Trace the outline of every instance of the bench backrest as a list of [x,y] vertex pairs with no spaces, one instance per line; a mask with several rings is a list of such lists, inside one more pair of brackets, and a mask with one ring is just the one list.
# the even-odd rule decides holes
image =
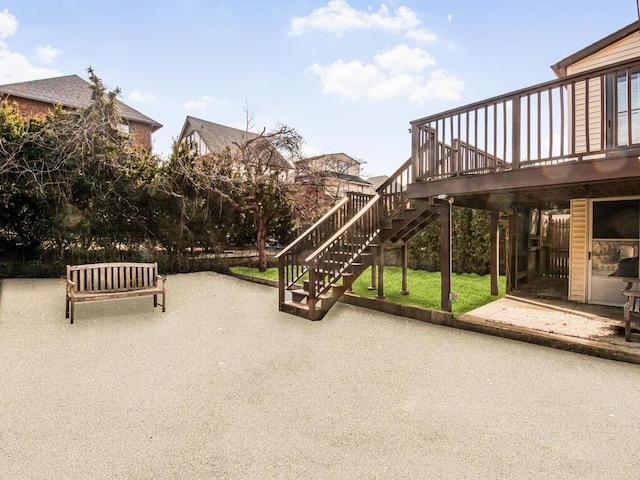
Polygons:
[[67,265],[67,279],[73,282],[76,286],[76,291],[96,292],[101,291],[126,290],[151,287],[157,286],[157,263],[102,263],[98,264],[92,264],[72,266]]

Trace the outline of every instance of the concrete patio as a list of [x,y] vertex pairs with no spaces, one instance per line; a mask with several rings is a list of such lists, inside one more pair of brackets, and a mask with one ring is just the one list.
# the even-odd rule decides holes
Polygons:
[[311,322],[278,312],[275,290],[210,272],[168,276],[168,312],[153,308],[150,297],[78,305],[74,326],[64,318],[64,281],[60,279],[13,279],[2,281],[0,306],[0,478],[257,479],[431,478],[634,479],[640,469],[636,446],[640,441],[640,368],[635,365],[572,353],[399,317],[340,303],[320,322]]

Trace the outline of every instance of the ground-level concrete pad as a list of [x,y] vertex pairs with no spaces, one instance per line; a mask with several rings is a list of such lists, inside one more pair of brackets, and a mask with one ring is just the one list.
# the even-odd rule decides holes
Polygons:
[[322,322],[311,322],[278,312],[275,289],[208,272],[169,276],[167,283],[168,311],[163,314],[148,297],[77,305],[75,325],[64,319],[64,280],[4,280],[0,301],[0,478],[181,478],[264,479],[423,478],[634,479],[640,470],[640,367],[416,321],[338,303]]

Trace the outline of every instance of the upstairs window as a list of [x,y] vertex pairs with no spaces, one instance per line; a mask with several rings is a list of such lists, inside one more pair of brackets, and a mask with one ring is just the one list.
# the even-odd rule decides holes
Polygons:
[[[616,85],[616,110],[617,146],[629,146],[632,144],[640,144],[640,70],[628,72],[618,73]],[[629,142],[629,136],[631,136],[631,142]]]
[[187,135],[186,140],[187,147],[189,151],[193,153],[196,151],[197,147],[196,137],[195,132],[191,132],[191,133]]

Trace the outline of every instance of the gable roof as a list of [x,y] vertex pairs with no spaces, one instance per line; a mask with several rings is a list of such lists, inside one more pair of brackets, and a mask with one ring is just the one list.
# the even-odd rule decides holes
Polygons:
[[[183,140],[192,130],[197,132],[207,147],[210,152],[221,152],[226,147],[234,148],[234,144],[242,145],[245,142],[261,137],[261,135],[244,130],[226,126],[190,116],[187,116],[179,137],[179,141]],[[278,151],[274,149],[276,162],[280,168],[291,169],[291,165]],[[276,164],[271,164],[272,168]]]
[[[351,157],[345,153],[339,152],[341,153],[322,154],[297,160],[293,162],[297,165],[305,165],[323,159],[335,159],[349,161],[360,166],[362,162]],[[374,186],[371,182],[359,176],[346,173],[328,170],[322,174],[328,177],[335,178],[343,182],[352,183],[368,186]],[[303,173],[299,175],[300,178],[304,178],[307,176]]]
[[558,77],[563,77],[567,75],[567,67],[579,61],[584,59],[597,52],[609,46],[638,31],[639,29],[639,21],[636,20],[630,24],[611,34],[576,52],[560,61],[551,67]]
[[[76,75],[64,76],[0,85],[0,95],[4,95],[10,98],[22,98],[55,105],[59,103],[64,107],[74,109],[87,107],[91,102],[91,84]],[[150,125],[153,132],[157,130],[163,126],[156,121],[116,99],[119,115],[124,119]]]
[[323,154],[317,155],[312,157],[308,157],[297,160],[295,163],[307,163],[315,161],[324,158],[333,160],[334,159],[343,160],[351,162],[356,164],[361,165],[362,162],[353,158],[350,156],[342,152],[337,152],[339,153]]
[[332,172],[328,172],[331,176],[340,180],[344,182],[359,184],[367,186],[373,186],[373,184],[367,180],[366,180],[361,177],[353,175],[341,173]]
[[227,146],[232,147],[234,143],[241,144],[246,141],[258,137],[259,135],[239,129],[234,128],[211,122],[191,116],[187,116],[179,138],[183,139],[190,130],[189,126],[198,133],[207,147],[212,152],[218,152],[222,150]]

